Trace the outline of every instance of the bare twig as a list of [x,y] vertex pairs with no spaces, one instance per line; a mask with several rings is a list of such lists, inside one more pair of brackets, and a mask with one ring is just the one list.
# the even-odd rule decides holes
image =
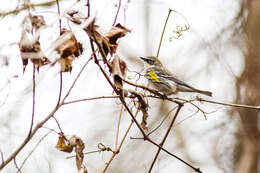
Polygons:
[[196,99],[201,102],[205,102],[215,104],[227,106],[236,107],[243,108],[252,109],[260,111],[260,106],[245,105],[241,104],[226,103],[214,101],[203,99],[204,98],[197,97]]
[[150,135],[159,128],[168,117],[171,113],[171,112],[175,110],[178,106],[176,106],[172,109],[171,109],[165,117],[157,127],[156,127],[147,134],[149,136]]
[[[113,153],[111,157],[108,162],[107,162],[105,167],[102,173],[105,173],[108,168],[108,167],[111,163],[115,157],[120,151],[123,144],[132,126],[134,122],[133,120],[132,120],[127,130],[126,131],[126,132],[121,141],[119,146]],[[135,114],[135,119],[138,114],[139,110],[138,108]]]
[[190,164],[179,157],[173,154],[158,144],[153,141],[149,138],[146,140],[159,148],[163,151],[175,158],[188,166],[194,170],[195,172],[202,173],[199,168],[196,168]]
[[[51,0],[51,1],[34,4],[29,5],[31,6],[25,6],[19,9],[15,8],[17,9],[4,13],[0,13],[0,17],[3,17],[8,15],[15,14],[21,11],[26,10],[32,7],[44,7],[44,6],[48,7],[56,3],[56,0]],[[59,0],[62,1],[64,0]]]
[[57,107],[60,103],[62,92],[63,78],[61,70],[59,73],[60,73],[60,83],[59,94],[57,104]]
[[80,76],[85,68],[88,64],[92,58],[89,58],[86,63],[85,63],[76,77],[68,91],[61,102],[60,105],[63,105],[66,99],[69,95],[70,93],[77,81]]
[[114,19],[114,21],[112,25],[114,26],[116,22],[120,9],[121,5],[121,0],[119,0],[118,8],[117,11],[116,15]]
[[39,145],[44,139],[45,138],[53,131],[51,130],[43,136],[37,143],[34,147],[30,152],[28,155],[23,161],[19,169],[17,170],[21,170],[25,163],[32,154],[36,149]]
[[13,159],[14,163],[14,164],[17,169],[17,173],[21,173],[21,170],[18,166],[16,162],[16,158]]
[[61,34],[61,20],[60,11],[59,0],[56,0],[57,7],[59,18],[59,26],[60,36]]
[[119,96],[101,96],[97,97],[94,97],[82,99],[76,100],[65,102],[64,101],[63,105],[75,103],[86,101],[94,100],[101,99],[110,99],[119,98]]
[[[123,90],[118,90],[113,84],[109,77],[99,63],[97,56],[96,57],[93,41],[89,36],[90,42],[90,43],[93,54],[95,61],[95,62],[99,67],[99,68],[106,79],[117,95],[119,95],[119,98],[122,103],[131,117],[134,121],[137,126],[143,135],[145,139],[147,136],[145,134],[145,133],[137,121],[129,108],[126,103],[124,99],[123,93],[121,91]],[[98,46],[101,53],[102,52],[102,48],[101,47],[95,38],[95,34],[93,33],[93,29],[91,29],[92,34],[95,40],[95,42]]]
[[[166,140],[173,125],[176,119],[178,114],[179,114],[179,112],[181,109],[183,105],[179,104],[175,114],[171,122],[165,135],[164,136],[164,137],[159,145],[162,147],[164,144]],[[159,154],[161,150],[162,149],[158,148],[157,152],[153,160],[148,172],[151,173],[153,167],[155,162],[158,157]]]
[[55,116],[52,116],[52,117],[55,121],[61,133],[63,133],[63,132],[59,123]]
[[33,94],[32,92],[33,96],[33,100],[32,98],[33,101],[32,106],[32,114],[30,127],[28,136],[29,138],[33,127],[34,120],[35,108],[35,84],[36,86],[35,81],[35,64],[33,64],[33,77],[32,81],[33,85],[32,83],[33,87],[33,92],[32,90]]
[[124,108],[122,104],[120,111],[120,113],[118,119],[117,128],[116,133],[115,146],[115,151],[117,149],[118,143],[119,132],[121,119],[122,118],[123,108]]
[[56,113],[58,109],[62,106],[66,99],[69,95],[71,91],[81,74],[91,59],[91,57],[84,65],[81,69],[79,73],[74,80],[71,86],[66,94],[63,99],[61,103],[57,106],[56,105],[52,112],[36,125],[32,131],[31,130],[30,136],[27,136],[22,143],[7,159],[1,163],[0,168],[1,171],[8,163],[14,159],[17,155],[24,147],[36,133],[52,116]]
[[89,0],[87,0],[87,4],[86,4],[88,8],[87,15],[89,18],[90,16],[90,4]]
[[156,56],[158,58],[161,46],[163,38],[164,33],[166,28],[169,17],[172,11],[170,8],[168,11],[168,13],[164,26],[161,36],[160,40],[159,45]]

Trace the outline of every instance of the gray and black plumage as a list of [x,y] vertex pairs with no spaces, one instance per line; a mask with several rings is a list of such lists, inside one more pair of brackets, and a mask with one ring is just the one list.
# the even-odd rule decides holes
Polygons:
[[200,90],[193,87],[178,79],[171,74],[167,69],[163,67],[162,63],[156,57],[150,56],[150,57],[143,58],[145,57],[140,57],[145,63],[146,70],[145,71],[145,76],[148,80],[158,91],[163,93],[167,95],[175,94],[178,92],[194,92],[202,94],[209,96],[212,96],[212,92],[208,91]]

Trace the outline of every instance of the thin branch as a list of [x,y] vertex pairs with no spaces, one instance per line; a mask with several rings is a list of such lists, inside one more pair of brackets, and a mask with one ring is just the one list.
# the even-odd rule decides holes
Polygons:
[[[145,133],[137,121],[134,117],[134,116],[129,108],[126,103],[124,99],[123,93],[121,91],[123,90],[118,90],[113,84],[109,77],[99,63],[97,56],[96,57],[93,41],[89,36],[90,42],[90,43],[92,51],[95,61],[95,62],[99,67],[102,73],[106,79],[117,95],[119,95],[119,98],[122,103],[131,117],[134,121],[137,126],[143,135],[145,139],[147,137]],[[95,34],[93,33],[93,29],[91,29],[92,34],[95,40],[95,42],[98,46],[101,53],[102,48],[101,50],[100,46],[95,37]]]
[[89,18],[90,16],[90,4],[89,0],[87,0],[87,4],[86,4],[88,8],[87,15]]
[[[56,3],[56,0],[51,0],[51,1],[41,3],[33,4],[29,5],[31,6],[25,6],[19,9],[15,8],[17,9],[4,13],[0,13],[0,17],[3,17],[8,15],[15,14],[24,10],[26,10],[32,7],[46,7],[44,6],[48,7]],[[64,0],[59,0],[62,1]]]
[[202,173],[200,170],[200,168],[196,168],[190,164],[179,157],[173,154],[164,148],[162,147],[158,144],[153,141],[149,138],[146,140],[159,148],[163,151],[175,158],[185,164],[189,167],[193,169],[195,172]]
[[248,105],[240,104],[226,103],[214,101],[203,99],[204,98],[197,97],[196,100],[201,102],[205,102],[215,104],[221,105],[234,107],[245,108],[252,109],[260,111],[260,106],[256,106]]
[[[178,114],[179,114],[179,112],[181,109],[183,105],[180,105],[180,103],[173,118],[164,137],[159,145],[160,145],[162,148],[166,140],[173,125],[176,119]],[[156,160],[158,157],[161,150],[161,148],[158,148],[157,152],[149,169],[148,173],[151,173],[153,167],[155,162],[156,162]]]
[[70,93],[77,81],[80,76],[85,68],[88,64],[92,58],[89,58],[86,63],[85,63],[76,77],[68,91],[61,102],[60,106],[61,105],[63,105],[66,99],[69,95]]
[[122,118],[123,108],[124,108],[122,104],[120,111],[120,113],[118,119],[117,128],[116,133],[115,146],[115,151],[117,149],[118,141],[119,133],[121,118]]
[[148,133],[148,137],[150,135],[158,129],[168,117],[171,113],[171,112],[175,110],[178,106],[175,106],[174,108],[170,110],[163,120],[162,120],[160,124]]
[[17,155],[24,147],[36,133],[52,116],[56,113],[58,109],[62,106],[66,99],[69,95],[71,91],[78,79],[80,75],[83,71],[91,59],[91,57],[84,65],[81,69],[79,73],[74,80],[71,86],[66,94],[63,99],[61,103],[53,109],[53,111],[35,126],[30,135],[31,136],[27,136],[22,143],[7,159],[1,163],[0,168],[1,171],[8,163],[14,159]]
[[60,103],[60,102],[62,94],[63,78],[61,70],[59,73],[60,73],[60,83],[59,94],[57,103],[57,107]]
[[63,105],[75,103],[86,101],[94,100],[101,99],[110,99],[119,98],[119,96],[101,96],[97,97],[94,97],[82,99],[76,100],[65,102],[64,101]]
[[61,133],[63,133],[63,132],[59,123],[55,116],[52,116],[52,117],[55,121]]
[[51,130],[43,136],[37,143],[34,147],[30,152],[26,158],[25,158],[20,167],[18,170],[21,170],[25,163],[32,154],[36,149],[39,145],[44,139],[45,138],[53,131]]
[[18,166],[16,162],[16,158],[14,158],[14,164],[17,169],[17,173],[22,173],[20,168]]
[[61,20],[60,11],[59,0],[56,0],[57,7],[59,18],[59,26],[60,36],[61,34]]
[[[102,173],[105,173],[108,168],[108,167],[111,163],[115,157],[120,151],[123,144],[132,126],[134,122],[133,120],[132,120],[127,130],[126,131],[126,132],[121,141],[119,146],[113,153],[109,161],[107,162],[105,167]],[[138,108],[137,110],[134,117],[136,118],[138,114],[139,110]]]
[[160,40],[159,45],[156,56],[158,59],[159,55],[159,54],[162,42],[164,34],[167,24],[169,17],[172,11],[170,8],[168,11],[168,13],[164,26],[161,36]]
[[35,107],[35,84],[36,86],[35,81],[35,64],[33,64],[33,77],[32,81],[33,85],[32,83],[33,87],[33,92],[32,90],[33,94],[32,92],[33,95],[32,98],[33,96],[32,101],[33,99],[32,106],[32,114],[30,128],[28,136],[30,136],[33,126],[34,121]]
[[114,21],[112,25],[114,26],[116,22],[120,9],[121,5],[121,0],[119,0],[118,8],[117,11],[116,15],[114,19]]

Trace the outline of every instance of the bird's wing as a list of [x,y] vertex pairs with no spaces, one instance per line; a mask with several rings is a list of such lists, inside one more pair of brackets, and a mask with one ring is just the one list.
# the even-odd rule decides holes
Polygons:
[[194,88],[182,81],[176,78],[171,74],[169,72],[163,71],[165,72],[158,72],[157,75],[158,76],[161,78],[161,77],[169,80],[172,81],[177,84],[181,87],[181,86],[185,88],[185,87],[193,90],[198,90]]

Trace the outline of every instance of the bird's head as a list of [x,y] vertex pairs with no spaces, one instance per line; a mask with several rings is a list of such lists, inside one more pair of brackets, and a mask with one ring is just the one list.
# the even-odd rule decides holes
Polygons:
[[161,66],[162,66],[162,64],[159,60],[159,59],[153,56],[149,56],[147,57],[143,58],[145,57],[140,57],[140,59],[144,61],[146,65],[151,66],[158,66],[156,67]]

